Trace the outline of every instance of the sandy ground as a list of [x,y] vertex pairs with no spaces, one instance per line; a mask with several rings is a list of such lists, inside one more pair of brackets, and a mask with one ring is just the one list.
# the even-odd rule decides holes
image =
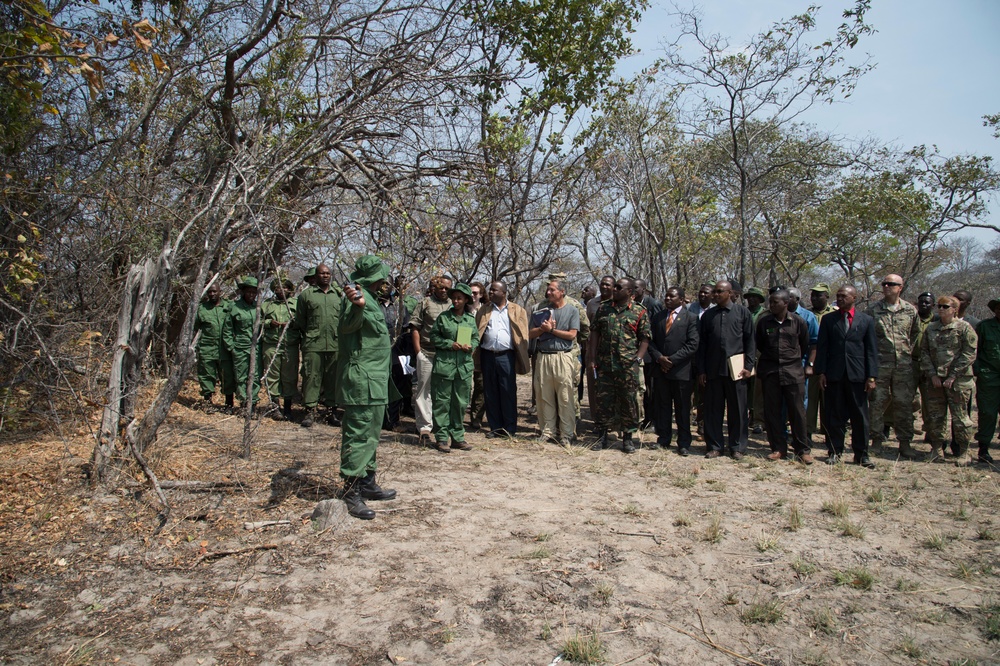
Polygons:
[[[876,457],[877,469],[767,461],[763,437],[755,437],[746,460],[705,460],[701,441],[690,458],[646,447],[633,455],[533,443],[534,423],[525,423],[524,439],[500,442],[469,433],[475,451],[444,454],[417,446],[415,435],[383,433],[380,482],[400,492],[395,501],[371,503],[379,515],[367,523],[342,516],[323,531],[308,518],[319,499],[330,496],[337,483],[339,428],[254,421],[252,456],[240,460],[241,419],[192,411],[183,401],[175,407],[151,458],[160,478],[240,482],[237,487],[211,492],[167,491],[174,513],[162,532],[154,536],[158,502],[134,472],[118,489],[93,493],[83,483],[79,466],[89,454],[88,433],[0,443],[0,662],[71,664],[548,664],[560,657],[614,664],[1000,664],[1000,475],[996,470],[896,461],[889,450]],[[297,465],[316,485],[272,491],[271,479],[277,471]],[[289,524],[246,530],[245,521],[288,520]]]

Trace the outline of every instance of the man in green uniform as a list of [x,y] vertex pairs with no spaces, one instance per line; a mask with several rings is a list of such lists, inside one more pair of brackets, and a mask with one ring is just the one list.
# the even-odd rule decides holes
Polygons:
[[[753,434],[763,434],[764,418],[764,406],[762,386],[755,376],[748,379],[748,392],[752,397],[750,416],[750,424]],[[748,309],[752,316],[752,324],[755,331],[757,322],[762,316],[769,312],[762,304],[767,300],[767,295],[761,288],[751,287],[745,294]]]
[[921,367],[926,376],[930,378],[931,389],[928,395],[929,431],[931,442],[931,460],[940,460],[945,453],[948,416],[950,412],[955,443],[956,464],[962,465],[970,444],[973,425],[967,407],[975,386],[972,364],[975,360],[978,341],[976,333],[972,326],[957,317],[959,305],[958,298],[943,296],[938,299],[939,321],[929,324],[923,335],[921,346]]
[[[806,421],[808,437],[811,443],[812,436],[817,430],[817,424],[819,427],[819,431],[825,433],[822,423],[822,408],[823,395],[820,390],[818,378],[809,377],[807,381],[807,406]],[[810,290],[810,310],[815,316],[819,323],[825,315],[838,311],[837,308],[830,304],[830,286],[826,283],[818,283]]]
[[976,439],[979,446],[978,463],[993,465],[994,461],[989,453],[989,448],[995,433],[998,416],[1000,412],[1000,299],[989,300],[988,307],[994,314],[994,318],[982,320],[977,327],[978,340],[977,357],[973,367],[976,377],[976,396],[979,415]]
[[645,308],[632,300],[635,285],[631,279],[623,278],[617,281],[611,303],[602,304],[595,319],[589,346],[589,372],[596,372],[597,382],[595,394],[599,404],[608,406],[602,412],[602,424],[606,429],[600,435],[599,441],[601,448],[608,448],[607,429],[621,432],[623,452],[629,454],[635,451],[633,436],[640,424],[638,392],[643,380],[641,364],[648,347],[651,336],[649,317]]
[[304,372],[303,389],[303,401],[306,413],[301,425],[310,428],[314,423],[317,406],[321,400],[328,410],[327,421],[329,425],[339,425],[336,415],[336,400],[338,349],[338,326],[342,303],[341,291],[332,284],[332,271],[325,263],[316,267],[316,285],[305,290],[298,296],[294,323],[299,338]]
[[366,520],[374,518],[375,512],[365,505],[365,500],[387,500],[396,498],[396,491],[381,488],[375,481],[377,448],[385,411],[390,400],[398,398],[398,393],[391,387],[390,376],[391,339],[376,295],[388,278],[389,270],[376,256],[368,255],[359,258],[350,277],[352,284],[346,286],[342,312],[339,317],[339,340],[340,348],[336,399],[344,408],[340,472],[344,485],[342,497],[351,516]]
[[205,411],[211,409],[216,383],[220,383],[227,410],[231,410],[234,404],[235,380],[233,374],[232,358],[224,344],[224,332],[228,322],[229,302],[222,299],[221,287],[214,282],[208,289],[204,298],[198,308],[193,331],[200,334],[197,345],[197,377]]
[[919,317],[915,307],[900,297],[904,286],[902,277],[896,274],[888,274],[882,282],[883,299],[870,306],[866,313],[874,318],[879,355],[878,382],[869,402],[870,426],[873,447],[882,445],[884,440],[883,417],[887,410],[892,410],[893,423],[899,444],[899,457],[915,460],[921,456],[911,445],[913,434],[912,402],[916,391],[916,369],[913,363],[913,351],[919,330]]
[[[279,276],[272,281],[273,297],[263,303],[261,309],[262,328],[261,343],[261,352],[263,368],[266,373],[265,382],[271,402],[275,407],[272,418],[279,421],[290,419],[292,402],[297,392],[298,370],[298,351],[296,330],[288,325],[295,317],[297,299],[292,294],[295,285],[290,281]],[[287,354],[291,342],[295,343],[295,357]],[[276,409],[283,399],[282,409]]]
[[[466,451],[472,448],[466,441],[463,417],[469,403],[474,365],[473,353],[479,344],[478,330],[474,316],[466,309],[474,295],[469,285],[460,282],[449,293],[454,307],[441,313],[436,319],[430,333],[430,338],[436,350],[431,381],[433,433],[437,450],[446,453],[453,449]],[[461,334],[464,327],[470,340],[465,343]]]
[[[233,302],[229,310],[228,324],[225,335],[227,349],[231,351],[236,385],[236,395],[242,406],[249,402],[252,410],[260,388],[261,369],[259,340],[255,340],[254,329],[257,313],[258,281],[253,277],[244,277],[237,285],[241,296]],[[249,398],[247,392],[251,369],[253,364],[253,380]]]

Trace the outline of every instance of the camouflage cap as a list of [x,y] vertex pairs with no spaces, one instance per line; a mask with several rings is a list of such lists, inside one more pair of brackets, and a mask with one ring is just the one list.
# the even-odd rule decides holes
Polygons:
[[752,287],[745,292],[745,297],[756,296],[766,301],[767,296],[764,291],[760,288],[756,287]]
[[549,274],[548,279],[550,281],[558,280],[562,281],[567,279],[567,274],[564,272],[555,272]]
[[810,291],[816,292],[827,293],[831,293],[831,289],[827,283],[817,283]]

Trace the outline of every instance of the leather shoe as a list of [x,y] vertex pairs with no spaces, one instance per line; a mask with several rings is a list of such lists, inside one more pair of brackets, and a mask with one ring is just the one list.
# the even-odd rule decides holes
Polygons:
[[684,447],[685,448],[679,448],[678,450],[678,454],[683,457],[687,457],[690,453],[688,448]]
[[855,464],[863,467],[869,469],[874,469],[875,465],[870,459],[867,455],[855,459]]
[[731,456],[734,461],[739,461],[743,459],[745,455],[738,451],[735,450],[731,452]]
[[452,441],[451,446],[452,449],[456,449],[462,451],[470,451],[474,448],[465,441]]
[[709,459],[722,457],[721,451],[716,450],[712,449],[705,454],[705,458],[709,458]]
[[622,451],[627,454],[635,453],[635,447],[632,439],[630,437],[623,440]]
[[836,454],[830,454],[826,460],[825,463],[829,465],[834,465],[840,462],[840,457]]
[[804,453],[798,456],[798,460],[804,464],[809,465],[813,464],[815,461],[811,454],[807,453]]
[[768,460],[776,461],[785,458],[785,454],[779,451],[774,451],[767,456]]
[[437,451],[444,453],[449,453],[450,451],[449,445],[447,441],[438,441],[434,443]]

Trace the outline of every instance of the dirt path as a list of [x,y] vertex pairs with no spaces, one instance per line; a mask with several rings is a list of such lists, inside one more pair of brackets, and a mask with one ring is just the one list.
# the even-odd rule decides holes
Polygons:
[[[80,484],[79,464],[88,452],[85,435],[72,442],[12,442],[0,445],[0,474],[5,490],[0,508],[0,662],[80,664],[549,664],[575,646],[613,664],[715,664],[1000,663],[1000,484],[994,471],[877,459],[878,469],[765,461],[762,439],[742,463],[645,448],[634,455],[536,444],[527,439],[501,442],[470,435],[476,451],[445,454],[415,446],[415,437],[386,433],[380,451],[382,483],[400,491],[396,501],[371,504],[380,514],[370,523],[346,518],[320,533],[307,518],[324,492],[272,497],[270,479],[277,470],[294,466],[336,484],[339,430],[320,425],[308,430],[289,423],[258,422],[251,461],[236,459],[242,425],[239,419],[208,416],[177,405],[153,462],[163,478],[240,481],[242,487],[222,492],[169,491],[175,518],[154,538],[156,499],[139,485],[107,495],[90,495]],[[291,524],[246,531],[244,521],[289,520]]]

